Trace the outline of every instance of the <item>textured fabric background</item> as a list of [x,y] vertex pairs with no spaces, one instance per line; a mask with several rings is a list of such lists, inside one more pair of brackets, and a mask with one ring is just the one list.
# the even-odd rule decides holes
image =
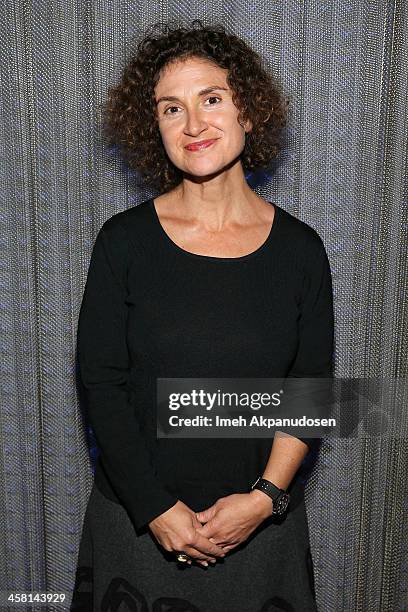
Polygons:
[[[201,18],[207,23],[220,21],[254,46],[275,70],[293,101],[287,146],[272,176],[255,175],[247,178],[257,192],[313,226],[323,238],[332,267],[336,318],[336,377],[407,377],[407,154],[408,4],[402,0],[270,1],[172,1],[6,0],[0,6],[1,303],[0,536],[0,590],[71,592],[83,518],[92,482],[91,443],[82,419],[75,382],[75,348],[77,319],[94,237],[106,218],[152,195],[135,187],[134,177],[113,151],[108,151],[100,137],[97,109],[130,53],[130,41],[156,20]],[[306,496],[319,609],[323,612],[407,611],[408,517],[407,440],[326,440],[307,485]]]

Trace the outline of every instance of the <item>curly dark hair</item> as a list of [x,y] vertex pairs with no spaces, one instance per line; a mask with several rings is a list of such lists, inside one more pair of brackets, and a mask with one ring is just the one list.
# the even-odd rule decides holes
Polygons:
[[228,71],[227,82],[232,91],[232,100],[239,112],[238,120],[243,123],[250,118],[253,128],[246,136],[245,146],[240,156],[244,172],[267,168],[272,160],[277,156],[283,145],[283,127],[287,124],[289,98],[284,95],[282,87],[270,72],[263,67],[263,61],[259,54],[236,35],[227,33],[222,25],[204,26],[200,19],[193,19],[190,28],[181,26],[172,27],[171,22],[159,22],[154,24],[137,45],[137,49],[124,68],[119,84],[109,88],[107,101],[102,104],[102,127],[109,144],[118,146],[125,160],[131,168],[136,170],[142,178],[143,185],[152,186],[163,192],[169,191],[181,183],[184,173],[171,162],[163,146],[158,124],[154,90],[164,66],[173,60],[195,57],[203,58]]

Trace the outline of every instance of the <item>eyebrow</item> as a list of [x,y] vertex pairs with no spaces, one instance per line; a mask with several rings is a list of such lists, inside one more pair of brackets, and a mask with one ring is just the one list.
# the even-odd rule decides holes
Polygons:
[[[224,87],[216,86],[210,86],[198,92],[199,97],[200,96],[205,95],[212,92],[212,91],[219,90],[223,90],[228,91],[228,89]],[[161,96],[156,102],[157,106],[161,101],[176,101],[180,100],[177,97],[173,96]]]

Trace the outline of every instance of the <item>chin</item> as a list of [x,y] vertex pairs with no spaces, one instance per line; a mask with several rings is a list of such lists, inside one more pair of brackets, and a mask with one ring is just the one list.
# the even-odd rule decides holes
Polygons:
[[197,160],[195,164],[191,164],[189,167],[185,166],[178,166],[184,173],[189,174],[193,174],[197,176],[205,176],[215,174],[220,172],[230,167],[236,160],[236,156],[230,160],[215,163],[211,161],[206,162],[203,160]]
[[198,179],[207,177],[211,177],[221,173],[225,170],[225,165],[218,167],[214,167],[203,169],[182,169],[183,173],[187,176]]

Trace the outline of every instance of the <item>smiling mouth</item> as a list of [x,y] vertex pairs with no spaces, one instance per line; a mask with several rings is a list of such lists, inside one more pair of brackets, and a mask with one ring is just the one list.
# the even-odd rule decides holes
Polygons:
[[186,146],[185,149],[188,151],[194,152],[195,151],[199,151],[205,149],[209,147],[216,142],[216,138],[211,140],[204,141],[200,143],[194,143]]

